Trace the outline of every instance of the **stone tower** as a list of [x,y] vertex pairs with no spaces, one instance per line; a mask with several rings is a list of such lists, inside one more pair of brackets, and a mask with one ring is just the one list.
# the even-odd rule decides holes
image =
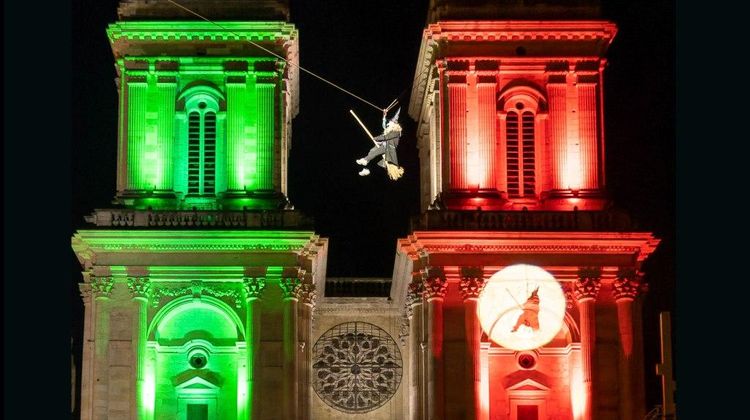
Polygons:
[[[464,418],[526,420],[546,419],[643,418],[645,402],[640,296],[644,288],[640,266],[660,242],[650,233],[636,230],[626,213],[617,210],[607,198],[604,155],[603,82],[607,48],[618,32],[615,24],[601,19],[597,1],[468,1],[432,0],[415,72],[409,114],[418,124],[422,212],[409,236],[400,240],[393,288],[404,307],[409,333],[408,356],[409,418],[414,419]],[[528,284],[538,284],[539,278],[511,276],[520,267],[552,277],[562,302],[552,336],[535,346],[521,340],[518,325],[530,338],[544,329],[544,311],[551,311],[552,295],[535,298]],[[527,291],[517,294],[513,285],[526,283]],[[535,322],[528,322],[527,313],[533,313]],[[493,315],[493,308],[508,308]]]
[[80,288],[85,308],[81,403],[81,419],[169,419],[308,418],[306,365],[315,293],[325,279],[327,240],[313,233],[310,220],[294,210],[285,195],[291,121],[298,111],[298,67],[287,63],[297,63],[297,30],[288,21],[288,5],[285,0],[248,2],[186,1],[180,2],[213,22],[204,21],[166,1],[121,1],[118,20],[106,29],[116,64],[119,112],[116,196],[112,207],[95,210],[86,220],[90,226],[75,233],[71,244],[84,270]]

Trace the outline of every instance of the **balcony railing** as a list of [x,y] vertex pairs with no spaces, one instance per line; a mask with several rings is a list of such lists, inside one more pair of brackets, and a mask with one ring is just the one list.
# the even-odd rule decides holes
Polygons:
[[97,209],[89,216],[84,217],[85,221],[100,227],[127,228],[150,228],[189,229],[243,229],[247,228],[258,229],[313,229],[313,220],[299,211],[287,210],[226,211],[158,211],[123,209]]
[[625,212],[618,210],[592,211],[464,211],[430,210],[412,218],[411,230],[488,230],[511,231],[627,231],[635,228],[634,224]]

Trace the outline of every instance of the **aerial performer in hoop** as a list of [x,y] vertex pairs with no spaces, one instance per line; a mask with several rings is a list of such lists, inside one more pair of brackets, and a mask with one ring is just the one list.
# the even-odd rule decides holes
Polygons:
[[540,309],[540,300],[538,293],[539,288],[537,287],[531,294],[521,308],[523,312],[519,316],[516,323],[511,331],[512,332],[516,332],[522,325],[530,328],[535,331],[539,330],[539,321],[538,316]]
[[371,148],[366,156],[355,161],[358,164],[364,166],[359,173],[360,176],[366,176],[370,174],[370,170],[366,167],[371,160],[380,156],[381,158],[376,164],[385,169],[390,179],[395,181],[403,175],[404,169],[398,165],[397,155],[396,151],[402,131],[402,129],[398,122],[400,111],[400,107],[389,121],[387,118],[388,107],[383,112],[382,122],[383,134],[373,137],[358,117],[350,110],[352,114],[357,120],[375,145]]

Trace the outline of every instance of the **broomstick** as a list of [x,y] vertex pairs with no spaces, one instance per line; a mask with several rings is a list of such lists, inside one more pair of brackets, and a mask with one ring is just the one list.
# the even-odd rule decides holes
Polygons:
[[[395,180],[399,179],[403,175],[404,171],[403,168],[389,162],[385,158],[383,154],[382,159],[385,163],[387,172],[390,179]],[[378,145],[373,136],[362,122],[354,112],[352,109],[350,112],[359,123],[376,147]]]

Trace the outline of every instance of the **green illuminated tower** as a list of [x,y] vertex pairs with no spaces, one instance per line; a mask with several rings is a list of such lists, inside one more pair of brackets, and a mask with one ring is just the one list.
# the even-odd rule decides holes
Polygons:
[[[107,31],[116,62],[120,105],[118,134],[117,201],[131,207],[161,209],[273,209],[286,204],[286,168],[290,142],[291,121],[298,111],[297,29],[286,21],[286,13],[269,6],[280,2],[215,2],[184,2],[192,10],[212,21],[200,19],[165,1],[161,2],[123,2],[120,7],[120,21],[110,25]],[[284,57],[291,65],[277,57]]]
[[316,291],[323,287],[328,240],[314,234],[311,221],[294,210],[285,195],[291,121],[298,111],[298,77],[297,56],[297,30],[288,20],[288,1],[179,1],[210,21],[198,18],[168,1],[121,1],[118,21],[106,28],[117,68],[116,86],[119,94],[117,181],[114,206],[95,210],[86,220],[90,226],[76,232],[71,243],[84,271],[80,288],[85,308],[81,395],[81,419],[187,419],[309,418],[309,346],[303,346],[310,338]]

